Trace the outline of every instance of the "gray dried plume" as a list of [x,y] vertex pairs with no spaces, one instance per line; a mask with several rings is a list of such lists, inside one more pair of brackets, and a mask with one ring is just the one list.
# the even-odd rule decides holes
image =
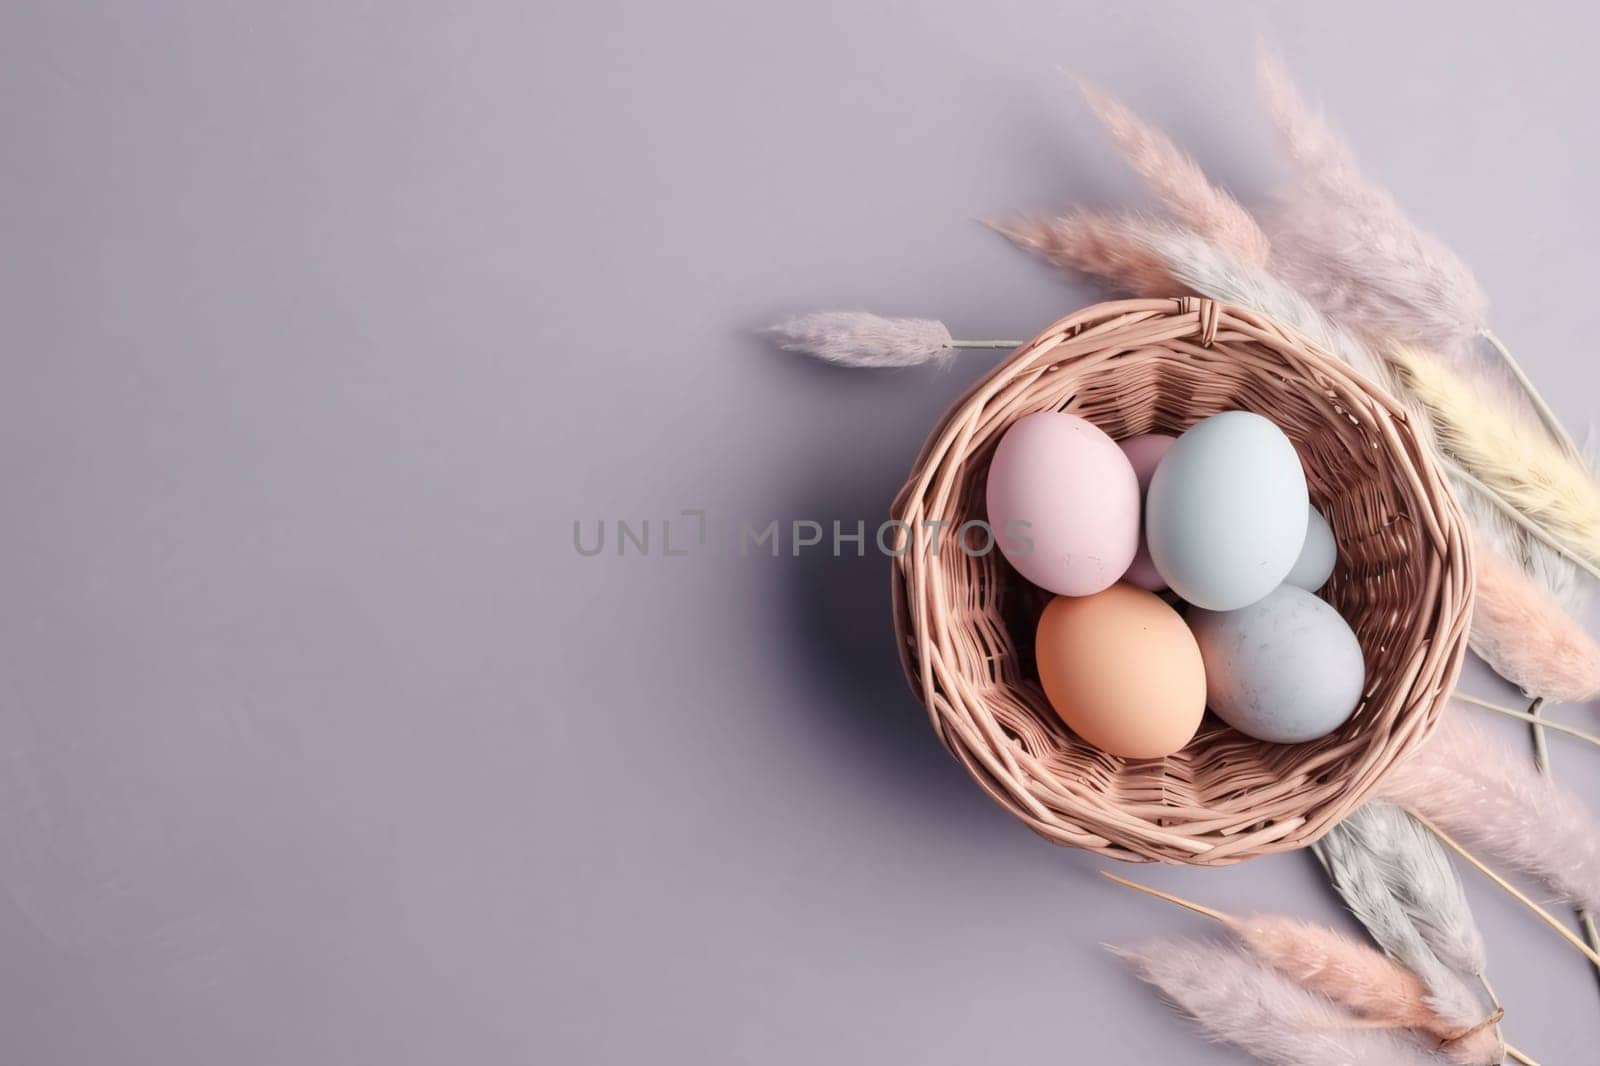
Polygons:
[[1485,1012],[1485,1006],[1466,978],[1481,975],[1485,967],[1484,946],[1453,870],[1439,843],[1401,809],[1389,804],[1369,804],[1354,812],[1312,847],[1346,904],[1387,954],[1419,976],[1429,991],[1429,1002],[1442,1016],[1470,1028]]
[[[1485,946],[1447,852],[1434,835],[1401,808],[1376,800],[1357,809],[1329,833],[1346,853],[1356,851],[1370,861],[1346,870],[1353,893],[1362,899],[1386,894],[1400,906],[1437,958],[1459,973],[1474,977],[1483,975],[1487,964]],[[1326,866],[1330,860],[1319,851]]]
[[890,318],[859,311],[824,311],[793,316],[769,328],[783,350],[802,352],[834,364],[853,368],[902,367],[946,360],[954,350],[950,332],[943,322],[928,319]]

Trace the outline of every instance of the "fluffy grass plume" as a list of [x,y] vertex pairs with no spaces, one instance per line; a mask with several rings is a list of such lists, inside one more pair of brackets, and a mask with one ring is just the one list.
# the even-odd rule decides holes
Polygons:
[[1156,987],[1173,1006],[1194,1020],[1211,1040],[1238,1048],[1267,1063],[1289,1066],[1423,1066],[1440,1061],[1402,1031],[1364,1028],[1360,1019],[1323,996],[1306,990],[1285,976],[1261,964],[1241,948],[1224,943],[1176,938],[1153,941],[1132,949],[1112,949],[1140,979]]
[[1425,982],[1441,984],[1453,998],[1461,985],[1458,975],[1451,974],[1427,940],[1410,910],[1395,891],[1395,886],[1384,867],[1384,860],[1374,849],[1370,840],[1355,828],[1341,823],[1313,846],[1314,854],[1326,869],[1335,888],[1352,912],[1389,956],[1423,977]]
[[1174,282],[1164,262],[1151,246],[1147,235],[1166,227],[1163,223],[1133,215],[1109,215],[1080,211],[1057,217],[1027,217],[987,222],[988,226],[1023,249],[1034,253],[1064,271],[1097,279],[1117,290],[1136,295],[1155,296],[1183,295],[1187,290]]
[[1510,413],[1506,401],[1451,369],[1436,356],[1399,344],[1389,352],[1400,384],[1427,408],[1442,448],[1499,496],[1563,544],[1592,563],[1600,564],[1600,489],[1587,467],[1556,444],[1538,427]]
[[[1374,949],[1330,928],[1287,917],[1271,915],[1235,916],[1103,871],[1108,879],[1211,918],[1226,927],[1256,958],[1311,992],[1321,994],[1371,1023],[1426,1032],[1448,1044],[1457,1061],[1490,1061],[1500,1045],[1494,1025],[1481,1026],[1491,1011],[1457,975],[1443,971],[1438,993],[1419,974]],[[1442,969],[1425,947],[1423,951],[1435,971]]]
[[1580,798],[1537,773],[1529,761],[1507,758],[1503,749],[1458,715],[1447,715],[1424,749],[1398,766],[1380,788],[1385,797],[1422,816],[1474,850],[1537,879],[1564,900],[1591,911],[1600,910],[1600,828]]
[[1483,1010],[1467,979],[1483,974],[1486,963],[1484,945],[1457,878],[1440,843],[1401,809],[1387,803],[1370,803],[1352,813],[1314,846],[1314,852],[1347,905],[1389,956],[1407,968],[1427,989],[1427,1001],[1440,1015],[1470,1025]]
[[1295,177],[1279,194],[1268,225],[1274,269],[1333,317],[1372,338],[1394,338],[1456,353],[1486,327],[1488,299],[1474,275],[1448,247],[1413,224],[1386,190],[1366,180],[1344,141],[1297,91],[1277,57],[1263,55],[1260,78],[1268,106],[1295,169]]
[[849,367],[901,367],[948,359],[953,350],[951,334],[944,323],[934,320],[907,318],[889,318],[861,311],[823,311],[793,316],[769,328],[783,350],[802,352],[834,364]]
[[1556,702],[1585,702],[1600,694],[1600,645],[1532,581],[1493,551],[1479,551],[1476,561],[1477,591],[1470,641],[1473,648],[1501,676],[1526,692]]
[[1227,191],[1211,183],[1197,163],[1157,128],[1144,121],[1119,101],[1088,83],[1080,83],[1086,99],[1115,142],[1126,161],[1139,174],[1148,188],[1179,223],[1245,260],[1258,265],[1265,263],[1270,250],[1267,236],[1249,212]]

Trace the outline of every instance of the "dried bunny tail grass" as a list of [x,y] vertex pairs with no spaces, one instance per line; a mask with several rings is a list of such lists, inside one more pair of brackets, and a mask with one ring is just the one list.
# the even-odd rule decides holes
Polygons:
[[1179,295],[1182,287],[1174,283],[1166,266],[1150,246],[1148,235],[1164,225],[1138,216],[1102,214],[1080,211],[1057,217],[1034,217],[985,222],[988,226],[1022,248],[1036,254],[1063,270],[1098,278],[1118,290],[1135,295]]
[[1455,354],[1486,326],[1488,299],[1474,275],[1447,246],[1417,228],[1401,211],[1389,193],[1364,178],[1344,142],[1296,90],[1277,58],[1266,54],[1261,62],[1261,82],[1271,113],[1296,168],[1296,177],[1278,196],[1279,203],[1268,227],[1276,270],[1328,314],[1371,337],[1387,337],[1429,344]]
[[1522,567],[1532,585],[1548,597],[1550,602],[1572,619],[1582,618],[1589,602],[1592,582],[1589,576],[1570,559],[1533,538],[1524,536],[1524,560]]
[[1227,944],[1173,938],[1153,941],[1133,949],[1111,949],[1144,981],[1158,988],[1169,1002],[1196,1022],[1211,1040],[1235,1046],[1265,1062],[1285,1066],[1363,1066],[1377,1062],[1392,1066],[1417,1066],[1436,1061],[1418,1042],[1399,1032],[1361,1027],[1365,1023],[1323,996],[1305,990],[1286,977],[1258,963],[1243,950]]
[[1426,1002],[1439,1016],[1460,1029],[1472,1025],[1483,1012],[1474,992],[1466,983],[1462,975],[1443,962],[1428,941],[1412,907],[1403,899],[1383,867],[1385,861],[1342,823],[1315,845],[1315,852],[1342,898],[1387,954],[1408,969],[1426,989]]
[[1309,990],[1320,993],[1365,1017],[1401,1027],[1422,1029],[1447,1038],[1475,1026],[1488,1012],[1465,985],[1458,982],[1459,991],[1443,999],[1426,987],[1421,977],[1378,952],[1326,927],[1286,917],[1253,915],[1228,921],[1229,927],[1260,959]]
[[1563,899],[1590,910],[1600,909],[1600,829],[1580,799],[1518,760],[1513,760],[1458,715],[1447,715],[1427,745],[1416,755],[1400,764],[1382,785],[1379,792],[1475,849],[1541,881]]
[[1452,974],[1449,996],[1433,994],[1419,975],[1369,947],[1329,928],[1292,918],[1268,915],[1234,916],[1104,871],[1102,875],[1117,883],[1207,916],[1226,926],[1257,958],[1307,990],[1324,996],[1357,1014],[1362,1020],[1386,1027],[1413,1029],[1434,1035],[1451,1060],[1464,1063],[1498,1062],[1502,1052],[1497,1026],[1500,1014],[1491,1012],[1461,980]]
[[950,332],[943,323],[935,320],[885,317],[858,311],[824,311],[793,316],[769,328],[784,350],[802,352],[835,364],[848,367],[901,367],[948,359],[954,347]]
[[1554,702],[1584,702],[1600,694],[1600,646],[1531,581],[1492,550],[1477,552],[1476,604],[1471,633],[1471,647],[1501,676],[1532,696],[1542,696]]
[[1486,341],[1500,357],[1551,438],[1569,455],[1578,457],[1578,447],[1521,366],[1487,324],[1489,300],[1477,278],[1448,246],[1418,228],[1385,190],[1365,179],[1345,143],[1299,94],[1276,59],[1267,54],[1262,60],[1262,81],[1268,103],[1296,168],[1297,178],[1280,191],[1268,222],[1275,268],[1329,314],[1371,338],[1429,345],[1456,364],[1468,359],[1480,340]]
[[[1327,214],[1312,210],[1291,195],[1281,194],[1281,203],[1267,216],[1274,249],[1272,265],[1283,278],[1303,291],[1325,312],[1373,339],[1388,337],[1435,347],[1452,355],[1466,351],[1464,339],[1479,330],[1487,312],[1487,301],[1473,294],[1453,291],[1451,283],[1437,276],[1449,268],[1437,262],[1440,253],[1418,246],[1388,257],[1373,251],[1397,239],[1393,234],[1350,225],[1348,220],[1330,221]],[[1459,281],[1454,288],[1467,288],[1468,281]]]
[[1142,120],[1118,100],[1086,82],[1079,83],[1090,106],[1111,135],[1127,162],[1179,222],[1250,263],[1264,264],[1270,251],[1267,237],[1251,214],[1227,191],[1212,184],[1197,163],[1162,132]]
[[1385,200],[1386,196],[1364,181],[1345,139],[1333,129],[1322,114],[1305,100],[1290,78],[1281,57],[1271,50],[1262,49],[1258,64],[1258,79],[1270,116],[1282,139],[1285,152],[1302,180],[1317,182],[1324,196],[1356,209],[1366,207],[1374,197]]
[[1383,366],[1366,344],[1323,314],[1300,293],[1265,270],[1248,263],[1211,242],[1181,231],[1151,234],[1148,238],[1173,277],[1184,285],[1205,296],[1253,310],[1291,328],[1377,384],[1383,384],[1387,377]]
[[1508,415],[1504,398],[1489,395],[1482,387],[1451,370],[1435,356],[1398,344],[1389,351],[1399,384],[1427,408],[1441,447],[1493,492],[1591,565],[1600,564],[1600,488],[1588,468],[1549,439],[1539,428]]
[[[1507,516],[1481,492],[1460,478],[1451,477],[1452,486],[1473,533],[1480,552],[1493,552],[1515,569],[1524,582],[1572,619],[1581,619],[1588,602],[1591,583],[1586,574],[1573,561],[1530,534]],[[1506,630],[1503,639],[1510,640],[1513,632]],[[1416,405],[1413,399],[1406,406]]]
[[[1471,647],[1498,674],[1531,696],[1580,693],[1599,680],[1594,673],[1595,643],[1580,623],[1592,582],[1573,561],[1524,530],[1473,485],[1455,476],[1449,480],[1474,536],[1477,563],[1475,581],[1477,600],[1469,635]],[[1413,425],[1424,424],[1427,418],[1425,410],[1413,416]],[[1416,406],[1414,399],[1401,401],[1407,407]],[[1541,634],[1536,640],[1529,640],[1529,632]]]
[[[1427,1031],[1445,1040],[1455,1040],[1468,1031],[1480,1029],[1488,1010],[1471,990],[1452,973],[1442,995],[1431,992],[1419,974],[1366,945],[1326,927],[1288,917],[1269,915],[1235,916],[1101,870],[1103,876],[1119,884],[1199,913],[1224,925],[1261,960],[1310,990],[1320,993],[1371,1020]],[[1435,970],[1440,966],[1429,954]]]
[[988,224],[1015,243],[1068,270],[1101,278],[1125,292],[1142,295],[1191,291],[1262,314],[1293,329],[1377,383],[1386,380],[1385,368],[1364,342],[1328,318],[1305,297],[1257,265],[1191,231],[1161,221],[1132,215],[1116,216],[1079,212],[1058,218],[1015,220]]
[[[1526,568],[1536,585],[1545,591],[1563,611],[1576,620],[1584,621],[1593,585],[1588,575],[1565,556],[1533,540],[1534,547],[1545,550],[1531,552]],[[1575,451],[1584,468],[1593,476],[1600,461],[1600,438],[1592,425]]]
[[1341,825],[1374,860],[1377,872],[1437,958],[1454,971],[1472,977],[1482,977],[1487,967],[1486,946],[1465,897],[1462,884],[1444,848],[1430,832],[1398,806],[1374,801],[1353,812]]
[[1428,987],[1418,975],[1371,948],[1324,926],[1285,917],[1253,916],[1228,920],[1229,929],[1261,960],[1308,991],[1318,993],[1367,1020],[1398,1028],[1419,1030],[1437,1038],[1456,1062],[1497,1063],[1500,1040],[1493,1024],[1494,1014],[1461,979],[1452,977],[1453,987],[1444,995]]
[[1346,904],[1390,956],[1421,974],[1433,959],[1460,975],[1480,977],[1486,969],[1486,948],[1449,858],[1435,837],[1398,806],[1375,800],[1356,810],[1313,847]]
[[1245,307],[1289,327],[1375,381],[1384,381],[1385,369],[1364,342],[1329,319],[1300,294],[1257,265],[1191,231],[1161,221],[1132,215],[1116,216],[1079,212],[1054,219],[1023,219],[989,225],[1015,243],[1068,270],[1099,277],[1122,290],[1141,295],[1192,291],[1219,301]]

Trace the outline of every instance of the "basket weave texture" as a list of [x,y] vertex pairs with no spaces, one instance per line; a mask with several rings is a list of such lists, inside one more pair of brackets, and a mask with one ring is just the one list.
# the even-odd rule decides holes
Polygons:
[[[1310,845],[1369,795],[1388,769],[1426,740],[1454,685],[1464,656],[1473,585],[1470,543],[1458,506],[1396,404],[1326,353],[1260,315],[1187,296],[1101,303],[1063,319],[1026,344],[960,398],[926,442],[891,511],[913,531],[914,541],[892,564],[894,611],[903,666],[940,739],[990,795],[1048,840],[1122,859],[1221,865]],[[1051,595],[1026,583],[973,529],[971,550],[931,550],[936,520],[948,531],[985,516],[985,479],[994,446],[1014,420],[1041,410],[1067,411],[1089,419],[1116,439],[1153,431],[1177,434],[1212,413],[1243,409],[1263,414],[1284,430],[1301,455],[1313,504],[1329,519],[1339,546],[1339,565],[1323,594],[1351,624],[1366,657],[1364,699],[1349,721],[1329,737],[1293,746],[1248,739],[1208,714],[1196,738],[1179,753],[1159,760],[1129,760],[1104,754],[1077,738],[1051,709],[1037,680],[1033,651],[1035,625]]]

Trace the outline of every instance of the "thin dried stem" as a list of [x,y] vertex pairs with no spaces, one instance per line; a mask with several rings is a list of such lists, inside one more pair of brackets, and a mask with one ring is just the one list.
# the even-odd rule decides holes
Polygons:
[[1536,767],[1540,773],[1549,776],[1551,775],[1548,746],[1544,727],[1546,723],[1540,717],[1544,701],[1543,697],[1536,697],[1530,705],[1527,712],[1532,720],[1531,729]]
[[1554,440],[1574,459],[1584,463],[1581,451],[1508,348],[1490,329],[1480,329],[1480,334],[1497,353],[1533,405],[1541,421]]
[[1590,947],[1541,906],[1494,871],[1429,819],[1413,812],[1413,816],[1438,837],[1440,841],[1487,877],[1559,934],[1593,963],[1600,967],[1600,953]]
[[1229,916],[1221,912],[1194,902],[1139,883],[1128,880],[1107,871],[1100,871],[1102,876],[1116,883],[1174,904],[1226,924],[1229,920]]
[[[1595,928],[1595,916],[1582,908],[1578,908],[1578,927],[1584,930],[1584,941],[1600,955],[1600,928]],[[1600,979],[1600,964],[1595,964],[1595,976]]]
[[951,340],[945,347],[960,349],[1012,349],[1020,347],[1025,342],[1013,340]]
[[1600,737],[1560,722],[1540,718],[1537,714],[1517,710],[1469,695],[1458,692],[1453,694],[1452,698],[1458,701],[1490,710],[1505,716],[1531,723],[1536,731],[1543,728],[1555,730],[1600,747]]
[[1508,1056],[1517,1062],[1529,1066],[1541,1066],[1538,1062],[1512,1045],[1506,1043],[1504,1045]]

